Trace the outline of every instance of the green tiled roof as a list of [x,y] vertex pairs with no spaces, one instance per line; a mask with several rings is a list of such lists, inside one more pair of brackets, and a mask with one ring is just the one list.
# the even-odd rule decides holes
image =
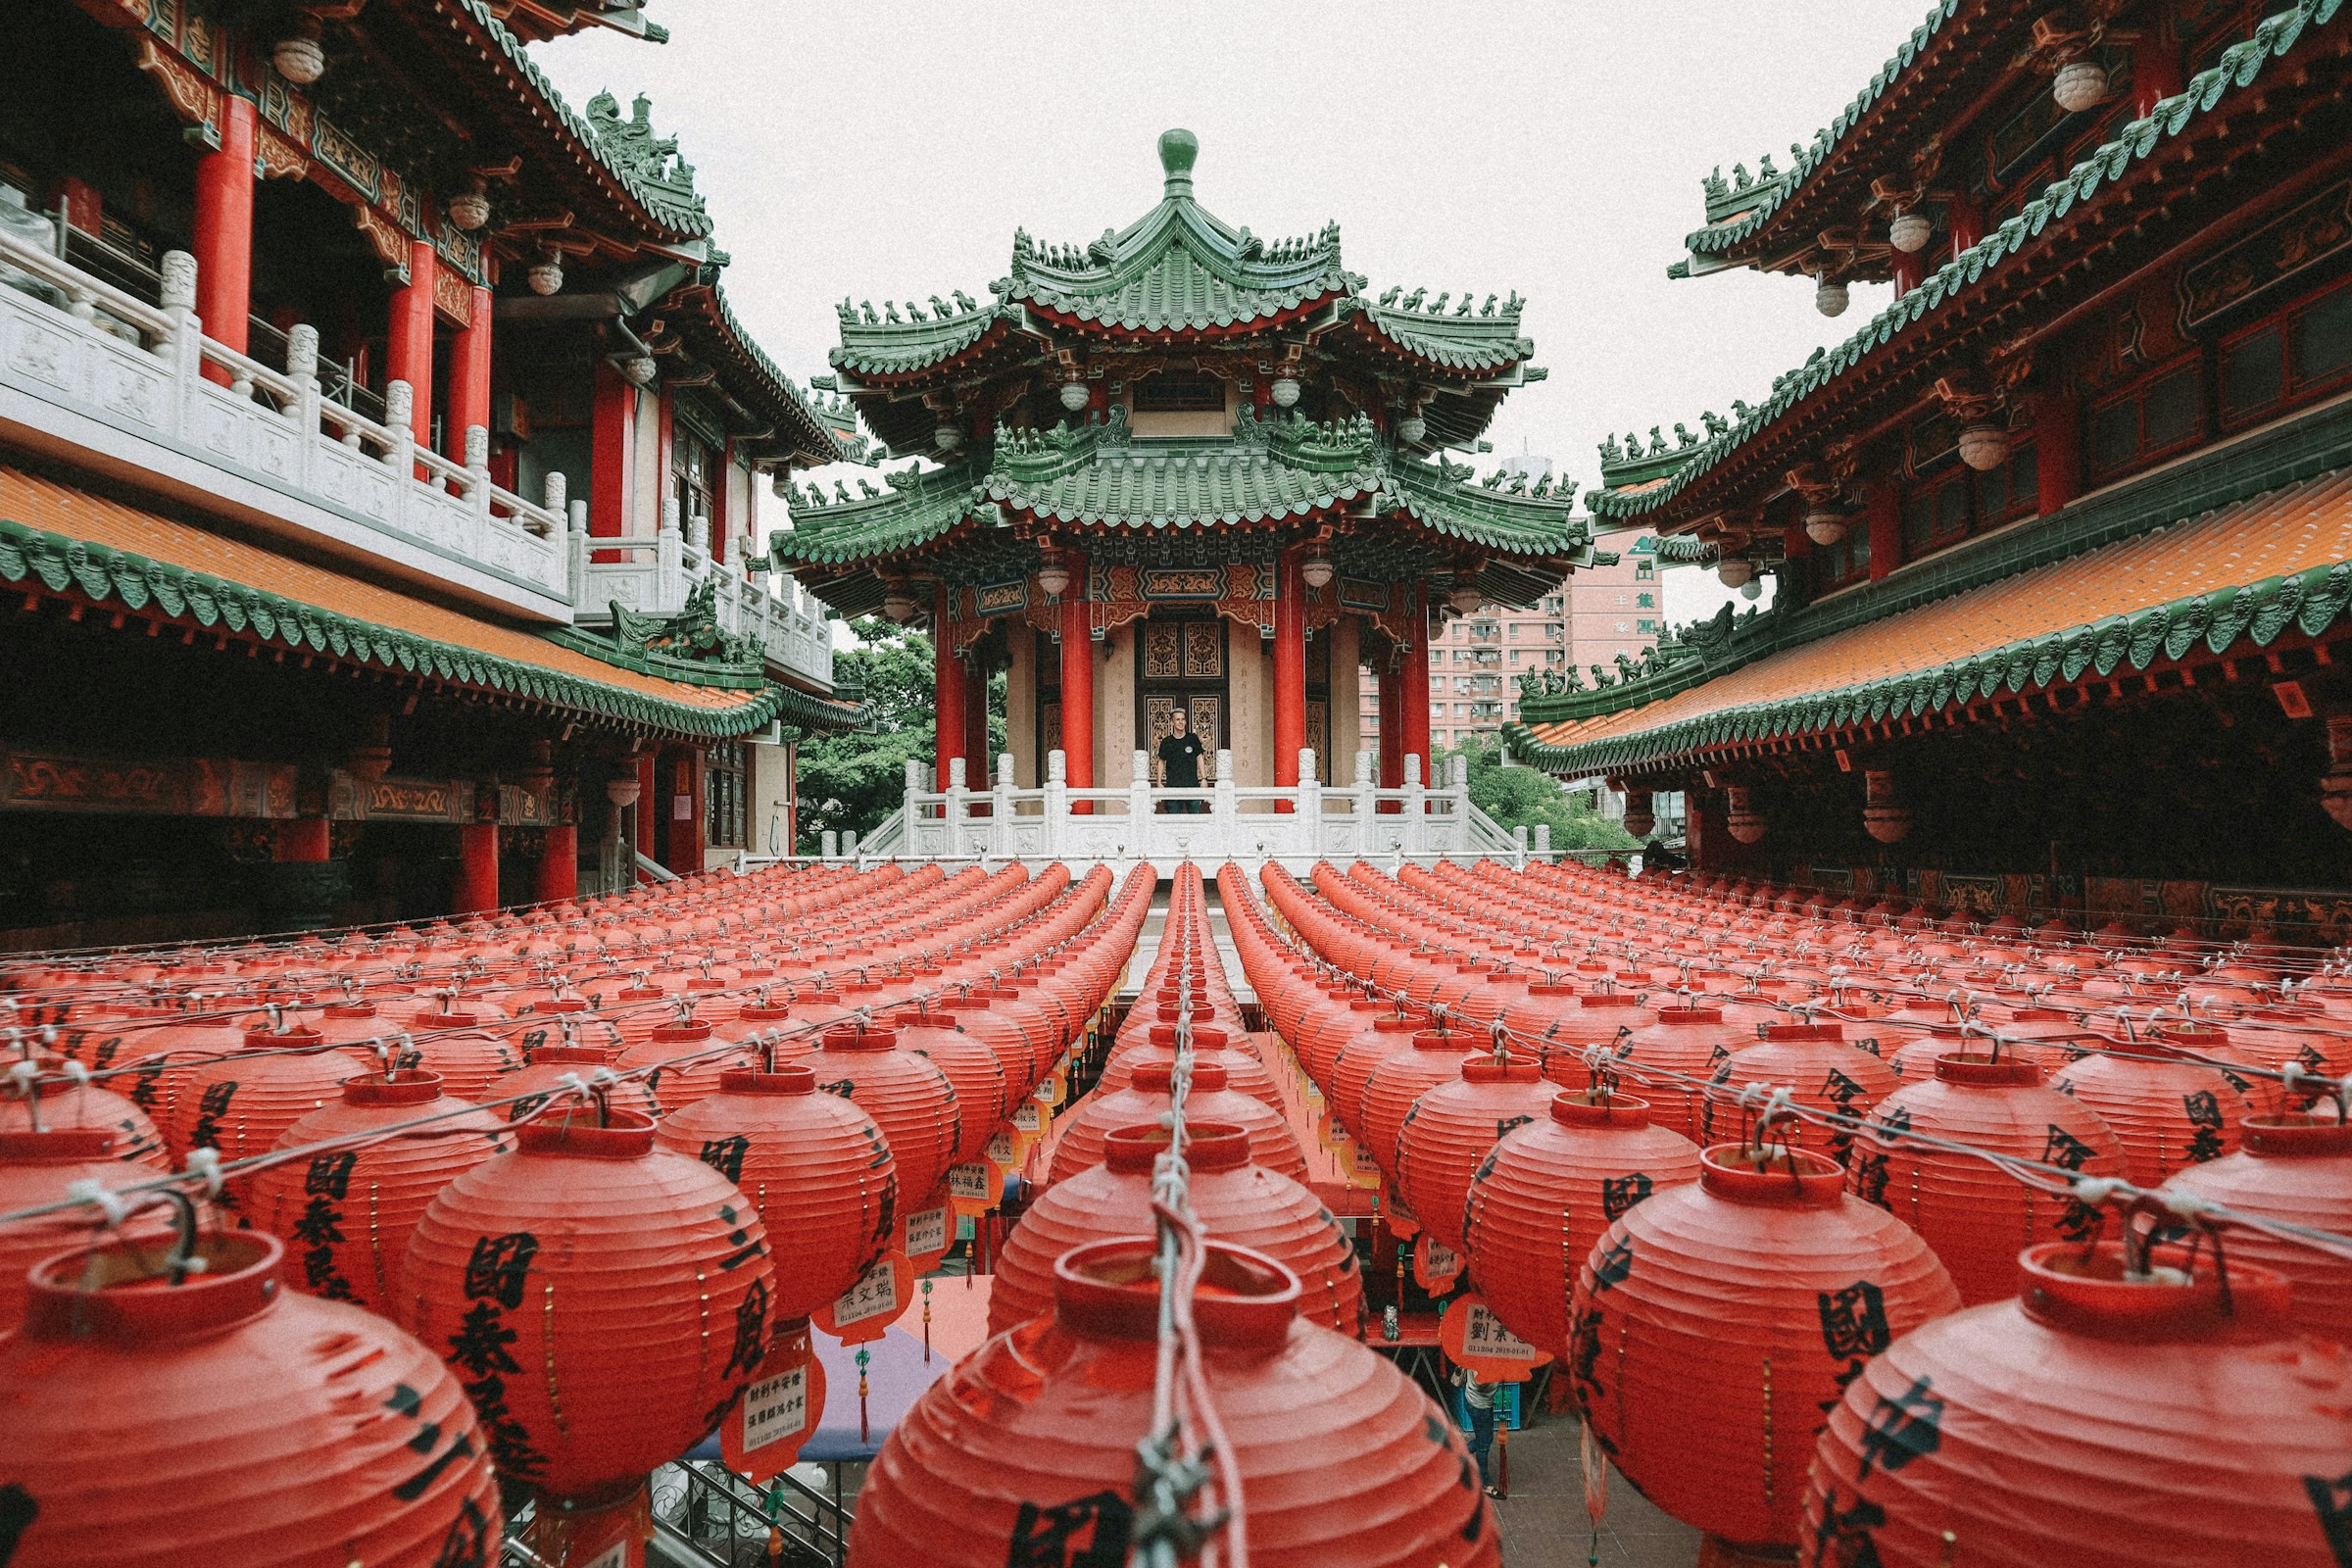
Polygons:
[[1342,304],[1342,314],[1359,314],[1369,327],[1403,351],[1436,365],[1468,371],[1493,370],[1524,360],[1535,351],[1532,340],[1520,336],[1517,310],[1491,316],[1424,314],[1384,307],[1358,299],[1349,299]]
[[857,373],[888,375],[917,370],[949,359],[973,346],[998,321],[1018,316],[994,305],[958,311],[945,317],[927,317],[918,320],[867,320],[846,301],[838,308],[843,343],[828,356],[835,367]]
[[2019,254],[2054,220],[2189,127],[2230,94],[2251,87],[2270,60],[2285,55],[2309,29],[2334,22],[2344,0],[2304,0],[2263,21],[2248,39],[2227,50],[2218,64],[2193,77],[2182,93],[2161,101],[2148,116],[2125,125],[2115,140],[2100,146],[2019,212],[1898,299],[1838,347],[1815,354],[1803,367],[1778,379],[1772,396],[1724,432],[1701,443],[1666,482],[1636,492],[1596,492],[1591,499],[1595,515],[1623,519],[1655,511],[1681,494],[1692,481],[1800,403]]
[[1167,453],[1138,449],[1099,453],[1088,463],[1048,478],[1027,481],[1011,473],[991,474],[985,492],[1009,508],[1058,521],[1087,526],[1153,528],[1226,525],[1306,514],[1366,494],[1380,484],[1377,467],[1328,473],[1292,467],[1266,451],[1224,445],[1221,450]]
[[825,501],[821,490],[812,480],[805,494],[787,484],[786,493],[793,528],[770,535],[773,557],[782,566],[838,564],[879,559],[921,545],[950,531],[979,505],[985,471],[969,459],[951,466],[920,471],[912,468],[886,475],[890,489],[874,497]]

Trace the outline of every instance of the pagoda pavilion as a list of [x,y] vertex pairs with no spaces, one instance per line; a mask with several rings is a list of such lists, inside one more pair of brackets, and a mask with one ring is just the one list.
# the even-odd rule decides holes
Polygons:
[[1732,414],[1605,447],[1595,525],[1656,529],[1665,558],[1710,562],[1734,587],[1772,573],[1775,604],[1674,633],[1627,678],[1534,680],[1508,741],[1521,759],[1565,775],[1613,778],[1641,825],[1654,791],[1684,789],[1696,869],[1805,885],[1895,909],[2146,926],[2339,941],[2352,914],[2352,693],[2343,674],[2352,544],[2352,116],[2345,103],[2352,25],[2335,0],[2102,0],[2062,13],[2001,0],[1951,0],[1936,9],[1846,112],[1780,166],[1714,174],[1678,276],[1743,267],[1808,278],[1819,311],[1840,315],[1852,281],[1892,282],[1891,305]]
[[791,488],[792,531],[773,536],[778,560],[840,612],[929,623],[937,650],[938,784],[987,781],[985,692],[992,670],[1007,669],[1010,753],[1020,787],[1040,786],[1061,753],[1071,789],[1125,787],[1179,710],[1243,786],[1298,786],[1302,750],[1325,783],[1346,782],[1356,748],[1361,669],[1379,682],[1383,780],[1394,785],[1429,748],[1428,645],[1433,624],[1489,601],[1528,606],[1594,557],[1571,488],[1485,479],[1445,453],[1473,450],[1505,394],[1544,375],[1520,327],[1521,298],[1391,287],[1376,297],[1343,263],[1339,226],[1280,241],[1224,222],[1195,200],[1196,137],[1173,129],[1159,139],[1164,197],[1138,220],[1083,244],[1044,244],[1017,230],[1007,270],[979,300],[960,290],[921,305],[841,304],[835,384],[894,456],[916,459],[862,496]]

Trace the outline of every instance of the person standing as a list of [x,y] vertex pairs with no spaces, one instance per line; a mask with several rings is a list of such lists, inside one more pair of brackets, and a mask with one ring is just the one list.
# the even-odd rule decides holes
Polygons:
[[[1200,761],[1206,749],[1199,736],[1191,732],[1187,712],[1180,705],[1170,711],[1170,732],[1161,738],[1156,751],[1162,773],[1162,787],[1172,789],[1196,789],[1200,787]],[[1195,799],[1165,802],[1164,808],[1168,813],[1200,813],[1206,804]]]
[[1495,1433],[1495,1412],[1494,1406],[1494,1385],[1480,1378],[1466,1367],[1457,1367],[1451,1381],[1459,1390],[1470,1420],[1469,1447],[1478,1467],[1481,1483],[1488,1496],[1499,1498],[1502,1494],[1492,1483],[1490,1472],[1490,1452]]

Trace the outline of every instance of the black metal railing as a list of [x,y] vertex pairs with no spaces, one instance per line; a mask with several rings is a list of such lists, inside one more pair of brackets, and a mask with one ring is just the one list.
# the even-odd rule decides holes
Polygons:
[[[843,1498],[813,1490],[788,1474],[776,1478],[765,1494],[718,1464],[688,1460],[662,1467],[652,1479],[656,1526],[671,1543],[721,1568],[763,1568],[778,1562],[789,1568],[839,1568],[845,1560],[851,1513]],[[781,1557],[768,1556],[771,1532],[780,1540]]]

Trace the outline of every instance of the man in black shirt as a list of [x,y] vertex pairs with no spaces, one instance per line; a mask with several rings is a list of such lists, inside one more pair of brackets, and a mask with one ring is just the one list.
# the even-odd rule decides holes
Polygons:
[[[1162,787],[1191,789],[1200,787],[1200,760],[1206,750],[1200,737],[1190,732],[1187,714],[1181,706],[1170,712],[1170,732],[1158,742],[1157,754],[1162,769]],[[1164,809],[1171,813],[1200,813],[1206,804],[1196,799],[1164,802]]]

